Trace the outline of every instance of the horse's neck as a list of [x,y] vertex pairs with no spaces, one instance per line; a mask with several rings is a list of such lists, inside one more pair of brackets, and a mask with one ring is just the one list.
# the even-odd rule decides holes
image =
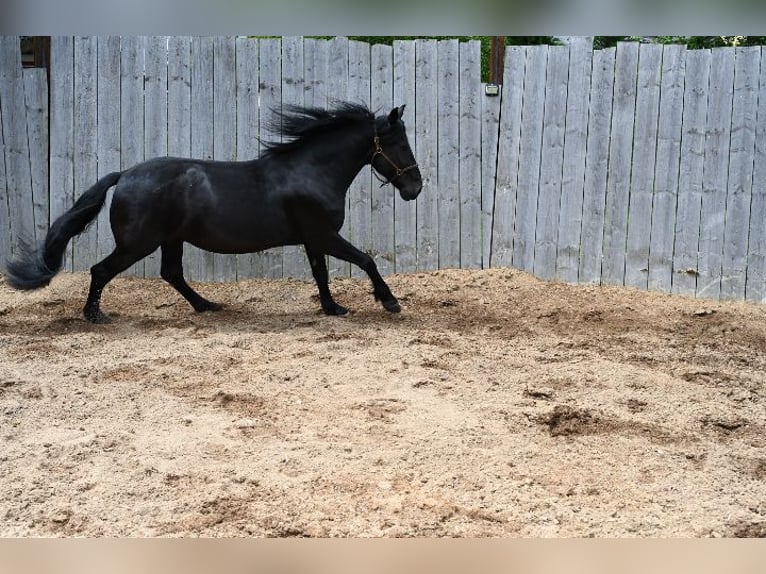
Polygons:
[[344,193],[364,166],[369,163],[372,150],[372,136],[360,130],[352,134],[334,134],[329,137],[327,142],[316,142],[316,151],[311,154],[318,170],[322,173],[324,178],[332,181],[335,188]]

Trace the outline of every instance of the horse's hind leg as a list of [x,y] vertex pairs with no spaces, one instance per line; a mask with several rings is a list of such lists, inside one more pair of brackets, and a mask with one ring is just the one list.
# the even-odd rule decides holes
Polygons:
[[100,302],[103,289],[115,276],[152,252],[156,247],[149,248],[139,251],[126,249],[117,247],[111,254],[91,268],[91,282],[88,297],[83,311],[86,319],[94,323],[108,323],[112,320],[100,310]]
[[161,245],[161,277],[176,289],[192,306],[197,312],[212,311],[216,311],[221,310],[222,306],[207,300],[202,297],[187,284],[183,276],[182,258],[183,256],[183,243],[166,243]]
[[348,313],[348,309],[336,303],[333,298],[329,289],[329,285],[328,272],[324,254],[311,248],[307,245],[304,245],[307,257],[311,267],[313,276],[317,285],[319,292],[321,306],[325,314],[330,315],[344,315]]

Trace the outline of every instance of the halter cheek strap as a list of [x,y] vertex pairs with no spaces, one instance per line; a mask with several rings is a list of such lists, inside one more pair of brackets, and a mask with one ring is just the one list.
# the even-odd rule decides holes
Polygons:
[[[396,179],[408,171],[418,167],[417,163],[401,168],[384,152],[381,146],[379,137],[376,129],[373,141],[375,148],[370,160],[372,171],[378,181],[382,182],[380,187],[382,187],[389,183],[391,183]],[[395,175],[387,180],[382,177],[377,172],[372,165],[372,163],[377,155],[379,155],[384,158],[395,170]]]

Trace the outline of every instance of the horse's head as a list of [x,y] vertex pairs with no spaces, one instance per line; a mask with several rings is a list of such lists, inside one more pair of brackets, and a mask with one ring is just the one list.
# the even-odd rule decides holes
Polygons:
[[374,143],[375,148],[371,158],[371,163],[374,170],[385,178],[384,183],[391,183],[399,190],[401,197],[405,200],[411,200],[416,198],[422,189],[422,181],[421,174],[408,141],[405,127],[401,119],[405,106],[394,108],[386,118],[377,118],[376,123],[376,131]]

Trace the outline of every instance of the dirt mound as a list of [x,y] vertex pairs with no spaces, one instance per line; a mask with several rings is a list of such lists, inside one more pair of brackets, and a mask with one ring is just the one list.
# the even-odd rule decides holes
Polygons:
[[104,292],[103,307],[115,320],[111,325],[90,325],[80,315],[88,280],[87,274],[61,275],[44,291],[17,294],[0,284],[0,412],[2,416],[0,535],[7,536],[635,536],[763,536],[766,517],[766,307],[739,303],[719,303],[621,289],[545,283],[514,270],[450,271],[391,276],[390,285],[405,309],[396,316],[374,303],[367,280],[337,279],[331,285],[338,302],[355,311],[345,319],[321,315],[313,284],[287,280],[198,285],[202,295],[226,306],[220,313],[197,314],[162,280],[118,279]]

